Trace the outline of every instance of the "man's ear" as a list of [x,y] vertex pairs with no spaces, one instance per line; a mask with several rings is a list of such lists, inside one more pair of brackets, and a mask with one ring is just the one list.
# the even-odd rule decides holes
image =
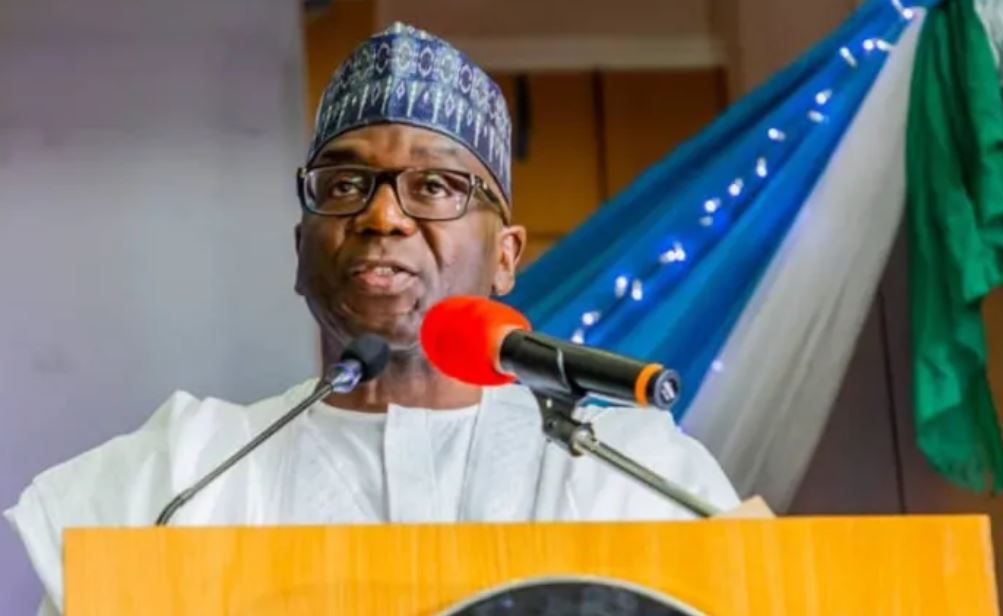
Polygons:
[[294,228],[295,243],[294,246],[297,255],[299,254],[300,246],[301,245],[302,229],[301,230],[302,223],[297,223]]
[[492,291],[494,295],[501,296],[507,295],[514,288],[517,268],[524,251],[527,237],[526,229],[522,226],[514,225],[502,228],[498,235],[499,247],[498,261],[492,285]]

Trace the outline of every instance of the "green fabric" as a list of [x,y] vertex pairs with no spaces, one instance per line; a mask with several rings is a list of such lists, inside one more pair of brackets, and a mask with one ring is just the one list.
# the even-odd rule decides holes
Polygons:
[[949,0],[928,13],[916,52],[907,130],[907,192],[910,248],[910,272],[917,443],[936,469],[958,484],[977,490],[1003,488],[1003,446],[986,376],[986,343],[979,302],[993,287],[1003,284],[1003,104],[995,65],[986,35],[970,0]]

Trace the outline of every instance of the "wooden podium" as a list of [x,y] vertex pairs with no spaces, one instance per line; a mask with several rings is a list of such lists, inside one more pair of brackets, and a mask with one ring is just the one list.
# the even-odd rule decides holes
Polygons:
[[65,607],[67,616],[144,615],[427,615],[436,614],[475,594],[510,581],[546,575],[585,574],[623,580],[665,593],[709,615],[910,614],[955,614],[969,616],[998,613],[989,521],[979,516],[799,518],[658,523],[493,524],[290,527],[71,529],[65,533]]

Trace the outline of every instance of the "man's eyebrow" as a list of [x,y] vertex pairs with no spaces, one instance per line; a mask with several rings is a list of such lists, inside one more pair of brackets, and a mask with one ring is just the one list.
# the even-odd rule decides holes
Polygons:
[[316,164],[330,165],[331,164],[364,164],[365,160],[355,149],[348,147],[339,148],[335,147],[322,151],[316,158]]
[[437,146],[415,145],[410,148],[410,154],[412,157],[428,159],[436,158],[440,159],[445,158],[456,160],[460,159],[461,149],[457,146]]

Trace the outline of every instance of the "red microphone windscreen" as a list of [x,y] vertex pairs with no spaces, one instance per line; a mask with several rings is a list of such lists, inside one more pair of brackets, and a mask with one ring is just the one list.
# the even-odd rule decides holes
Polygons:
[[501,344],[507,334],[514,329],[531,330],[530,324],[524,315],[509,306],[483,297],[467,296],[454,296],[437,303],[426,314],[421,327],[420,339],[424,352],[431,363],[443,373],[466,383],[487,386],[507,384],[515,380],[514,376],[498,371],[496,364]]

